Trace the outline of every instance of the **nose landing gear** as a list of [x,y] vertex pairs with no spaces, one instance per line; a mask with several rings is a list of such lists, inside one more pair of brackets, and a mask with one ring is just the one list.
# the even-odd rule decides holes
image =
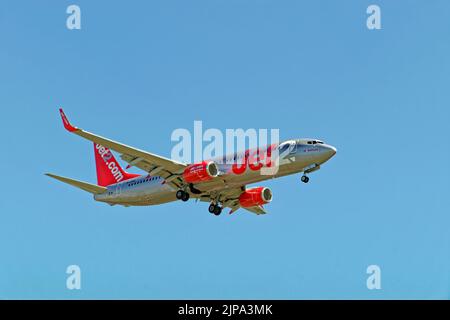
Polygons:
[[309,181],[309,177],[305,174],[307,174],[311,173],[320,169],[320,165],[315,163],[306,167],[304,171],[303,170],[304,175],[301,177],[301,181],[304,183],[308,183]]

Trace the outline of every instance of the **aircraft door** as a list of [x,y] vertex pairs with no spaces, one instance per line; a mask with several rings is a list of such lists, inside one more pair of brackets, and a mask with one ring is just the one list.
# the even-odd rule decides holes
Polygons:
[[115,192],[116,190],[115,194],[116,192],[116,197],[119,197],[121,193],[122,184],[120,183],[116,185],[116,189]]

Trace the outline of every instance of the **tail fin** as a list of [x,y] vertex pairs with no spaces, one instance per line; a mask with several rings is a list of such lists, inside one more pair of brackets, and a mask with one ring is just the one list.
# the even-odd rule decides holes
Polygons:
[[109,149],[102,146],[98,144],[94,143],[94,150],[96,165],[97,176],[98,186],[106,186],[130,179],[139,176],[138,174],[132,174],[125,172],[117,161],[114,156]]

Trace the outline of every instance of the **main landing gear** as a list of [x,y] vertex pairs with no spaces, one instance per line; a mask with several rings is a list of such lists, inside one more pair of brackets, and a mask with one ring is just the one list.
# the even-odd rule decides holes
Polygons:
[[[217,216],[221,214],[222,210],[222,207],[214,202],[212,202],[209,206],[208,211],[209,209],[209,212]],[[185,202],[189,200],[190,196],[190,194],[189,193],[181,189],[176,192],[176,198]]]
[[210,213],[211,213],[217,216],[221,214],[222,210],[222,209],[219,205],[212,203],[211,203],[208,209]]
[[178,190],[176,193],[176,198],[185,202],[189,200],[190,196],[189,193],[182,190]]
[[309,181],[309,177],[305,175],[304,174],[301,178],[301,181],[304,183],[308,183]]

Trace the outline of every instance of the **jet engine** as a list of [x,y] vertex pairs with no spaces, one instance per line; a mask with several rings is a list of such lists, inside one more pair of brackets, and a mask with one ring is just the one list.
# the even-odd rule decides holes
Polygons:
[[271,202],[272,198],[272,193],[270,189],[266,187],[257,187],[246,190],[242,193],[239,198],[239,202],[241,207],[248,207],[259,206]]
[[182,176],[184,180],[188,183],[197,183],[207,181],[217,176],[219,172],[217,165],[213,161],[206,162],[208,161],[203,161],[203,162],[190,165],[185,169]]

